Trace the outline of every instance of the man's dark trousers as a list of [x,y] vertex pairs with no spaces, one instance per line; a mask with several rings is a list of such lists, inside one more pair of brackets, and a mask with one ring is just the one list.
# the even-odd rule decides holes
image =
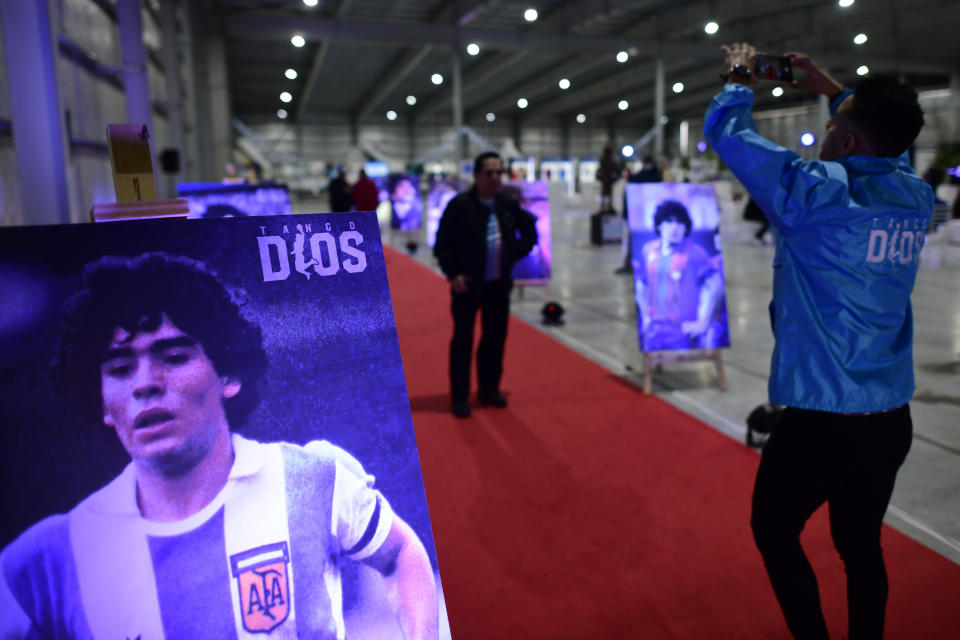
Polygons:
[[752,525],[754,537],[787,623],[795,639],[828,639],[815,576],[799,542],[799,535],[809,517],[823,503],[828,501],[832,538],[846,569],[849,618],[848,640],[881,639],[883,632],[888,585],[880,541],[882,521],[889,503],[897,472],[911,447],[912,425],[908,404],[888,412],[862,415],[850,415],[786,408],[764,449],[754,488]]
[[452,292],[451,310],[454,322],[454,331],[450,346],[449,372],[453,402],[467,401],[470,387],[470,368],[475,320],[478,309],[481,310],[481,337],[477,352],[477,366],[479,389],[481,399],[499,390],[509,314],[509,297],[513,282],[509,279],[500,279],[488,282],[471,282],[468,291],[461,293]]

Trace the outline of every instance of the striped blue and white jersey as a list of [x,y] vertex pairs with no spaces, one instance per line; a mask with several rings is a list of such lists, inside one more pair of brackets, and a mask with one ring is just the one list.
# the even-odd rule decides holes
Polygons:
[[233,434],[235,460],[224,488],[204,509],[181,521],[160,523],[142,518],[137,505],[133,463],[109,485],[94,493],[67,514],[52,516],[33,526],[0,553],[0,638],[68,638],[118,640],[203,637],[208,638],[251,638],[266,632],[273,638],[345,638],[339,565],[342,558],[365,559],[382,545],[392,525],[392,511],[358,461],[343,450],[323,440],[302,447],[286,443],[259,443]]

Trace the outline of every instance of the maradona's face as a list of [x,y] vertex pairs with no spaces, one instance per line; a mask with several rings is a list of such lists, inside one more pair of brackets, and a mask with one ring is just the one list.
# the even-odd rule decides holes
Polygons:
[[115,429],[121,442],[134,461],[169,475],[186,473],[206,457],[220,437],[228,437],[229,429],[222,400],[236,395],[240,389],[239,381],[219,376],[200,344],[177,327],[164,315],[161,324],[153,331],[132,334],[118,327],[103,357],[100,371],[105,424]]
[[684,223],[674,218],[669,218],[661,222],[659,229],[661,238],[666,245],[671,247],[675,247],[682,243],[686,234],[686,227]]

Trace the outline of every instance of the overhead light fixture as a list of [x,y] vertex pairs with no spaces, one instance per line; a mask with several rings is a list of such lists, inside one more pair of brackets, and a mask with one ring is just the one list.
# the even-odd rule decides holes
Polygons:
[[417,103],[417,98],[413,95],[408,95],[406,98],[406,102],[408,105],[413,106]]
[[297,71],[291,68],[289,68],[285,70],[285,77],[288,79],[293,80],[297,78],[298,76]]
[[616,60],[620,63],[624,63],[628,61],[629,57],[629,53],[623,49],[622,51],[618,52],[616,56]]
[[303,4],[307,6],[308,7],[316,7],[318,4],[319,0],[303,0]]
[[632,145],[627,144],[622,147],[621,152],[624,157],[632,157],[635,151]]
[[718,32],[719,26],[717,22],[713,21],[708,21],[704,26],[704,31],[709,35],[713,35]]
[[672,89],[675,93],[679,94],[680,93],[684,90],[684,84],[681,82],[676,82],[675,84],[674,82]]
[[288,112],[284,109],[280,108],[277,112],[277,114],[278,118],[282,119],[286,119],[288,116]]
[[862,45],[868,41],[868,36],[863,33],[858,33],[853,39],[854,44],[858,45]]
[[842,8],[846,8],[851,6],[854,4],[854,0],[839,0],[838,5]]
[[443,83],[444,79],[442,75],[438,73],[434,73],[431,77],[431,82],[435,85],[439,85]]
[[627,100],[620,100],[618,104],[618,109],[622,111],[627,110],[629,106],[629,104]]
[[707,149],[707,144],[703,141],[701,141],[697,143],[697,149],[700,153],[704,153]]
[[488,112],[485,117],[486,121],[493,123],[496,119],[496,115],[492,112]]
[[466,51],[469,55],[474,56],[478,55],[480,51],[480,46],[475,43],[469,43],[466,48]]
[[782,96],[784,92],[783,88],[778,86],[779,87],[774,87],[771,92],[771,94],[775,97],[780,97]]
[[668,124],[669,120],[668,116],[664,115],[661,115],[659,119],[659,123],[662,125]]
[[533,8],[529,8],[525,10],[523,15],[525,20],[529,22],[533,22],[537,20],[539,15],[537,10]]
[[805,147],[809,147],[816,143],[816,139],[814,134],[810,132],[806,132],[801,135],[800,140],[801,144]]
[[299,49],[305,45],[305,40],[302,35],[297,34],[291,37],[291,44]]
[[397,115],[396,111],[392,110],[388,110],[386,113],[386,118],[391,121],[395,120],[397,119]]
[[576,117],[576,121],[580,124],[584,124],[586,121],[586,115],[582,113],[578,113]]
[[524,109],[528,106],[528,102],[527,99],[523,98],[519,98],[516,103],[517,105],[520,109]]
[[861,66],[857,68],[856,72],[858,76],[863,76],[868,74],[869,72],[869,67],[865,65],[861,65]]
[[292,94],[286,91],[284,91],[279,96],[281,101],[285,103],[288,103],[292,101]]
[[566,78],[563,78],[559,80],[558,85],[561,90],[565,90],[568,89],[571,85],[570,80]]

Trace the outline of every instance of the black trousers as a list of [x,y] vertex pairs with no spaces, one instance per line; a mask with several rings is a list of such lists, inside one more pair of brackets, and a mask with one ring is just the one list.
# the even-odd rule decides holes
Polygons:
[[454,401],[467,400],[470,387],[470,374],[474,327],[477,311],[481,309],[481,336],[477,351],[477,367],[479,391],[483,395],[499,391],[509,312],[509,298],[513,283],[508,278],[490,282],[472,283],[469,290],[463,293],[452,292],[451,310],[454,322],[454,331],[450,346],[449,372],[452,397]]
[[880,639],[883,633],[888,584],[880,541],[882,520],[888,506],[897,473],[911,446],[912,426],[908,404],[892,411],[869,415],[846,415],[787,408],[764,448],[754,488],[751,526],[775,593],[791,633],[798,639],[828,639],[815,576],[800,544],[799,535],[812,512],[828,501],[832,539],[846,569],[849,621],[848,640]]

